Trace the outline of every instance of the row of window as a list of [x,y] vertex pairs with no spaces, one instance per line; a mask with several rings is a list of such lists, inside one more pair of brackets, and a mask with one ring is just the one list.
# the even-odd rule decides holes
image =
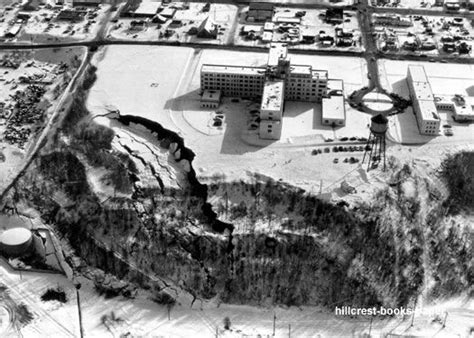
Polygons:
[[201,75],[205,78],[234,78],[253,79],[264,79],[264,76],[262,75],[254,75],[234,74],[218,74],[220,73],[214,74],[204,73]]

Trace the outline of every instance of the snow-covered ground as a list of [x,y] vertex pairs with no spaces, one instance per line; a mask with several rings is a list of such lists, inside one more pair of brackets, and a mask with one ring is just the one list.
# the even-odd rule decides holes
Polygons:
[[[223,174],[229,179],[245,179],[248,172],[257,172],[310,189],[316,186],[319,191],[322,179],[324,188],[339,181],[350,172],[357,174],[356,165],[332,162],[335,154],[310,155],[314,145],[323,148],[330,145],[322,143],[322,137],[349,136],[368,136],[366,127],[369,116],[347,107],[348,126],[334,130],[320,125],[320,104],[288,102],[283,123],[283,138],[278,142],[261,141],[252,136],[247,127],[249,109],[260,106],[247,101],[235,104],[226,98],[220,108],[226,115],[224,128],[220,130],[208,127],[213,111],[199,108],[199,90],[200,66],[205,63],[258,66],[265,65],[267,58],[267,53],[245,53],[217,50],[195,50],[177,47],[155,47],[137,46],[133,48],[122,46],[108,47],[100,57],[97,74],[98,78],[88,97],[87,106],[94,115],[108,113],[107,107],[114,106],[123,114],[138,115],[161,123],[164,127],[176,131],[184,138],[185,142],[197,155],[193,164],[199,176],[203,178]],[[362,59],[295,55],[289,54],[293,64],[309,64],[316,68],[329,70],[329,78],[344,78],[346,95],[367,84],[365,73],[365,63]],[[362,153],[345,153],[338,156],[341,160],[345,157],[361,157]]]
[[[415,317],[414,326],[410,328],[411,318],[375,318],[371,325],[368,317],[351,318],[332,314],[315,307],[289,308],[263,308],[201,302],[197,301],[192,308],[178,305],[171,309],[169,318],[167,308],[150,301],[145,293],[141,293],[137,299],[128,300],[121,297],[106,299],[95,292],[92,283],[85,278],[81,278],[80,295],[84,333],[89,337],[117,336],[130,332],[132,336],[195,337],[215,337],[216,333],[224,337],[240,337],[244,334],[251,335],[271,335],[273,331],[273,319],[276,315],[275,337],[287,337],[289,330],[292,337],[302,337],[351,336],[369,332],[370,326],[372,334],[380,334],[384,332],[425,335],[439,332],[444,338],[467,333],[468,323],[474,319],[474,308],[472,303],[466,303],[461,300],[452,301],[429,307],[418,308],[419,314]],[[34,315],[33,322],[22,329],[20,334],[24,337],[36,337],[47,332],[49,337],[70,337],[79,335],[79,331],[76,293],[72,282],[62,275],[27,272],[20,274],[9,270],[4,263],[0,261],[0,283],[8,287],[10,296],[18,303],[24,303]],[[42,302],[39,297],[48,289],[62,287],[66,293],[68,301],[65,305],[56,301]],[[110,325],[110,332],[101,322],[102,315],[109,315],[113,311],[123,322]],[[429,322],[435,317],[430,312],[442,314],[447,311],[446,329],[441,329],[441,324]],[[223,330],[223,321],[224,317],[230,317],[232,332]]]
[[[444,337],[466,336],[469,325],[474,319],[474,304],[461,299],[417,309],[413,327],[410,327],[411,317],[400,318],[378,317],[371,322],[369,317],[351,318],[347,316],[336,316],[332,313],[315,307],[289,308],[269,308],[231,305],[197,301],[192,307],[178,305],[172,308],[168,316],[167,308],[147,299],[147,294],[143,292],[135,299],[131,300],[120,297],[108,299],[98,295],[89,280],[81,278],[80,300],[84,333],[86,337],[113,337],[128,333],[133,336],[152,337],[215,337],[217,332],[220,337],[265,336],[271,336],[273,332],[273,320],[276,315],[275,337],[287,337],[289,333],[294,337],[341,337],[358,336],[369,331],[376,336],[386,333],[420,335],[438,335]],[[34,315],[33,322],[26,326],[16,336],[13,331],[7,336],[37,337],[46,333],[51,337],[79,337],[79,325],[76,292],[73,284],[65,276],[54,274],[43,274],[31,272],[19,274],[8,269],[4,263],[0,261],[0,283],[8,287],[10,295],[16,303],[24,303]],[[42,302],[40,298],[47,288],[63,288],[69,301],[63,304],[56,301]],[[112,312],[124,321],[117,323],[111,323],[108,330],[101,322],[101,316],[108,315]],[[442,319],[447,310],[446,326],[443,330],[441,324],[433,321],[436,312]],[[232,332],[223,330],[223,321],[226,316],[230,319]]]

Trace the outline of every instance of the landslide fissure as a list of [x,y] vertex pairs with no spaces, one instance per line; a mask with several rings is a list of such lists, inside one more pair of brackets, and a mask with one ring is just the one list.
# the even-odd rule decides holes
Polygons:
[[[331,308],[338,305],[372,306],[376,305],[397,306],[412,304],[423,290],[432,298],[448,294],[472,293],[473,278],[472,255],[472,230],[466,222],[466,215],[472,206],[454,209],[449,200],[464,186],[472,188],[471,172],[463,167],[455,178],[455,191],[441,188],[450,181],[446,174],[456,169],[449,165],[435,181],[411,163],[405,164],[392,163],[390,169],[392,176],[390,183],[369,200],[353,206],[330,204],[290,185],[256,176],[254,182],[217,182],[206,185],[200,183],[192,166],[195,155],[180,136],[157,123],[137,116],[121,115],[116,120],[123,126],[141,125],[156,136],[161,145],[175,154],[177,162],[185,160],[191,164],[186,176],[188,188],[171,189],[151,188],[137,185],[141,177],[134,163],[132,152],[122,153],[110,146],[115,134],[111,129],[92,123],[79,123],[88,114],[83,107],[74,107],[82,116],[72,113],[75,127],[71,128],[70,118],[53,145],[49,145],[17,185],[12,199],[17,203],[21,201],[38,209],[43,219],[67,237],[76,251],[86,262],[147,289],[158,292],[169,289],[174,297],[182,290],[195,297],[207,299],[217,297],[223,302],[253,304],[319,305]],[[105,168],[110,183],[119,194],[100,200],[88,179],[89,166]],[[63,204],[55,196],[63,193],[72,204]],[[472,165],[464,160],[456,159],[458,166]],[[219,221],[225,215],[231,222]],[[473,153],[462,153],[471,160]],[[219,202],[209,205],[210,197]],[[145,158],[135,158],[146,163]]]

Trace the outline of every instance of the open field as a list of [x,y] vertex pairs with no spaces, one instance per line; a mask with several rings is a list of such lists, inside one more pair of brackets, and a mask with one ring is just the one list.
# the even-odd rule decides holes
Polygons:
[[[470,65],[452,64],[442,64],[443,71],[440,72],[440,64],[425,62],[395,61],[387,60],[380,60],[379,66],[381,77],[381,82],[386,88],[407,98],[409,97],[409,93],[407,83],[405,82],[408,65],[415,64],[423,65],[429,79],[433,93],[435,97],[450,98],[456,94],[461,94],[465,96],[474,96],[474,87],[471,82],[474,77],[474,66]],[[451,124],[454,134],[451,138],[440,133],[438,137],[419,135],[415,117],[410,106],[404,114],[394,116],[390,118],[390,126],[389,133],[393,139],[399,142],[414,143],[439,143],[472,142],[474,139],[474,124],[457,123],[452,118],[452,113],[443,111],[440,111],[441,125]]]
[[[348,126],[334,130],[320,126],[320,105],[294,102],[287,102],[282,139],[278,142],[263,141],[256,138],[254,132],[248,130],[249,111],[259,106],[259,102],[241,101],[236,103],[226,98],[219,109],[225,113],[224,128],[220,129],[208,126],[213,110],[199,108],[199,92],[200,66],[205,63],[240,65],[262,65],[266,63],[267,53],[242,53],[217,50],[197,50],[175,47],[152,47],[138,46],[134,49],[113,46],[106,49],[98,63],[98,78],[89,95],[87,106],[94,115],[104,114],[116,108],[123,114],[138,115],[160,123],[165,127],[179,133],[191,149],[197,154],[194,165],[201,177],[224,174],[231,179],[246,178],[246,172],[258,172],[310,188],[317,182],[318,188],[323,178],[325,186],[333,183],[349,172],[354,172],[355,165],[344,163],[335,164],[331,162],[337,154],[311,155],[311,145],[319,144],[321,148],[331,145],[323,143],[323,138],[338,136],[366,136],[368,116],[347,107]],[[345,79],[345,95],[366,84],[364,60],[355,58],[348,62],[346,58],[295,55],[289,54],[294,64],[309,64],[320,69],[328,69],[330,78],[341,78]],[[339,154],[342,163],[343,156],[362,157],[360,153]]]

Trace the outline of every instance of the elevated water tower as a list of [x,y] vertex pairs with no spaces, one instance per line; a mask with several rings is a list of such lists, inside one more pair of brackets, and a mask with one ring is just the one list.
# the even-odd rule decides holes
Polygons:
[[370,134],[366,145],[363,159],[362,164],[368,156],[368,161],[367,172],[372,168],[376,168],[383,161],[383,170],[387,169],[386,168],[386,132],[388,128],[388,120],[383,114],[379,114],[371,118]]

